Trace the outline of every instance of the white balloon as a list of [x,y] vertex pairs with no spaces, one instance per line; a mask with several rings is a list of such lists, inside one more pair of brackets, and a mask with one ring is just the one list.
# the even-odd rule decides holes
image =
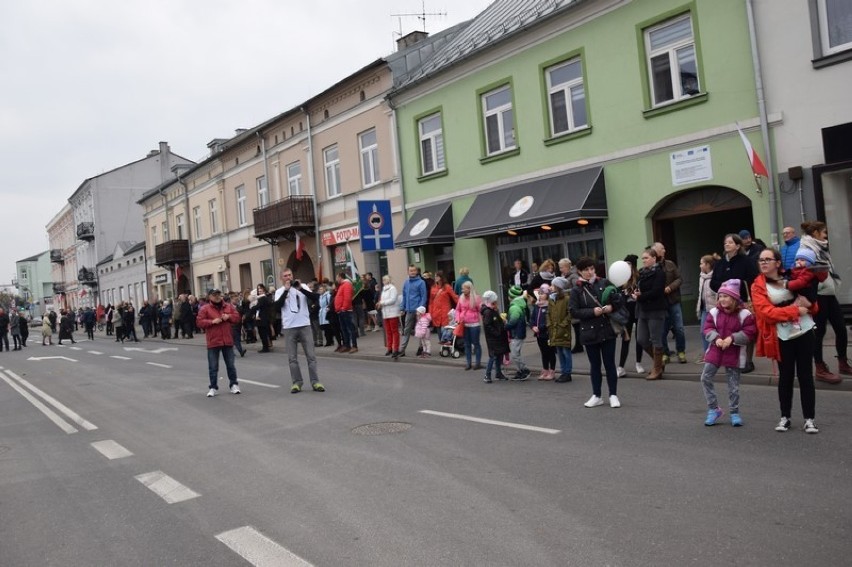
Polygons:
[[622,261],[616,261],[611,264],[608,271],[608,280],[613,284],[618,287],[622,286],[629,281],[632,273],[631,265],[625,261],[621,260]]

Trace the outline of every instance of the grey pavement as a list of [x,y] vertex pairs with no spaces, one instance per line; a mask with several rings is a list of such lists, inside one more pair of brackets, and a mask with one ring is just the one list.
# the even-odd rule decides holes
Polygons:
[[[432,336],[432,357],[427,359],[415,357],[418,341],[412,338],[405,356],[396,362],[385,356],[384,332],[367,331],[358,341],[358,352],[353,354],[339,354],[334,352],[334,347],[317,347],[317,357],[329,357],[366,360],[385,360],[389,364],[420,364],[457,369],[464,373],[465,359],[463,352],[460,358],[440,357],[441,347],[437,334]],[[698,380],[703,365],[695,363],[702,351],[699,326],[686,326],[687,363],[670,362],[666,367],[664,378],[675,380]],[[764,358],[754,357],[755,372],[742,375],[742,383],[753,385],[777,385],[777,365],[772,361]],[[540,353],[535,340],[530,332],[523,348],[524,360],[533,372],[531,379],[541,370]],[[837,362],[835,356],[833,331],[829,330],[824,341],[824,358],[832,371],[837,372]],[[573,375],[589,375],[589,362],[585,353],[573,354]],[[852,377],[844,376],[844,382],[834,385],[816,381],[817,389],[852,391]],[[644,375],[636,374],[634,366],[635,355],[632,346],[626,364],[627,378],[643,379]],[[256,354],[265,358],[284,354],[283,342],[273,341],[273,354]],[[182,344],[197,344],[204,347],[204,334],[196,334],[192,339],[176,339]],[[260,342],[243,346],[247,349],[247,356],[253,356],[260,348]],[[642,363],[647,371],[653,363],[644,353]],[[487,361],[487,350],[483,339],[483,366]],[[670,339],[670,346],[674,351],[674,341]],[[724,373],[720,373],[718,379],[724,380]],[[145,341],[161,341],[161,339],[145,339]],[[621,352],[618,345],[616,357]]]

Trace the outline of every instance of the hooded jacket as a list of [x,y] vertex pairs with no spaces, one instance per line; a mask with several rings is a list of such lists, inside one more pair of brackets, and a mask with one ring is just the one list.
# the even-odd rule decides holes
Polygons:
[[[705,354],[704,361],[718,367],[743,368],[746,363],[746,350],[742,347],[754,341],[757,336],[757,328],[755,318],[747,309],[737,308],[733,313],[729,313],[716,306],[708,312],[702,331],[705,338],[710,345]],[[733,344],[724,350],[714,344],[717,338],[725,339],[729,336],[733,338]]]

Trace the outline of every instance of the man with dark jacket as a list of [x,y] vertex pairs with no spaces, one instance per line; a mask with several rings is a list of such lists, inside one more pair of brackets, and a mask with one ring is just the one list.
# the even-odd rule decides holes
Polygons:
[[139,313],[139,322],[143,330],[144,339],[152,335],[152,323],[153,309],[147,300],[143,300],[143,304],[140,308]]
[[661,242],[655,242],[653,247],[657,255],[657,260],[663,269],[666,277],[666,286],[664,291],[668,302],[667,316],[663,328],[663,337],[664,363],[668,363],[671,353],[668,347],[668,331],[674,331],[678,361],[682,364],[688,363],[685,352],[686,342],[681,303],[681,294],[680,289],[682,281],[678,266],[672,261],[665,258],[666,248]]
[[217,289],[213,289],[208,292],[208,302],[200,310],[198,317],[198,326],[205,331],[207,351],[209,382],[209,390],[206,397],[215,397],[218,392],[219,355],[221,354],[226,366],[231,394],[240,394],[235,362],[235,356],[232,329],[233,322],[239,319],[239,314],[232,304],[223,301],[222,292]]

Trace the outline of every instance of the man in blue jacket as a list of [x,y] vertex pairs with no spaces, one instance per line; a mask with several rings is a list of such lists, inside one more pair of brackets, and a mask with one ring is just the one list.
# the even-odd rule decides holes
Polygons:
[[403,332],[403,336],[398,357],[403,357],[411,335],[413,335],[417,318],[416,313],[418,307],[426,306],[428,298],[426,284],[418,272],[418,268],[414,265],[409,265],[408,272],[409,277],[403,285],[403,294],[402,311],[405,315],[405,323]]
[[782,229],[782,236],[784,240],[784,244],[781,245],[780,250],[782,258],[782,265],[785,271],[794,268],[795,260],[800,244],[800,240],[794,228],[789,226]]

